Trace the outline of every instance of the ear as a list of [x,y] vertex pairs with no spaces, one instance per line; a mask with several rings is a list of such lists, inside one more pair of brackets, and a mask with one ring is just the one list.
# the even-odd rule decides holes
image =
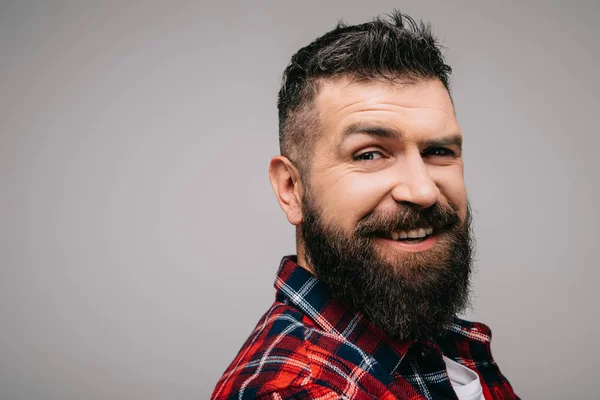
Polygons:
[[269,167],[269,175],[270,181],[281,208],[285,213],[289,222],[297,227],[303,220],[302,211],[302,189],[299,171],[288,158],[281,156],[276,156],[271,159]]

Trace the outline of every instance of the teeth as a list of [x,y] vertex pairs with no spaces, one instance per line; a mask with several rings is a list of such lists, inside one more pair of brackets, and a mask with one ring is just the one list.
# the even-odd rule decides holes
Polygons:
[[423,238],[433,233],[433,228],[420,228],[418,229],[408,231],[404,231],[392,232],[391,237],[394,241],[395,240],[410,238]]

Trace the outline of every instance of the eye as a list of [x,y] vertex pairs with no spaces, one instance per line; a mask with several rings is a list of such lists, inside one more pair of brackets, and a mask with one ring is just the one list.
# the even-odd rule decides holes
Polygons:
[[367,152],[361,153],[354,157],[355,160],[362,161],[369,161],[378,159],[383,158],[383,154],[381,152],[377,151],[369,151]]
[[451,157],[455,156],[455,152],[447,148],[441,147],[436,147],[427,149],[423,152],[423,156],[442,156]]

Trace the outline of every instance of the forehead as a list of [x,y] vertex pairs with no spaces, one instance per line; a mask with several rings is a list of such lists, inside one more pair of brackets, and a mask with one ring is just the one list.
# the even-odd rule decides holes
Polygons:
[[442,82],[437,79],[429,79],[407,84],[375,81],[363,82],[352,81],[346,77],[322,82],[315,103],[318,110],[325,137],[336,138],[350,125],[360,123],[371,123],[379,125],[386,125],[402,132],[408,140],[411,136],[433,136],[450,133],[454,134],[459,133],[459,128],[455,117],[454,108],[450,97]]

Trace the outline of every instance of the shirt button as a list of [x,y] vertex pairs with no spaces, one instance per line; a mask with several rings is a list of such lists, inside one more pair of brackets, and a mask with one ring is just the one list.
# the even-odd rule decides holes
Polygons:
[[427,348],[422,348],[420,354],[422,358],[430,358],[432,354],[432,353],[431,349]]

